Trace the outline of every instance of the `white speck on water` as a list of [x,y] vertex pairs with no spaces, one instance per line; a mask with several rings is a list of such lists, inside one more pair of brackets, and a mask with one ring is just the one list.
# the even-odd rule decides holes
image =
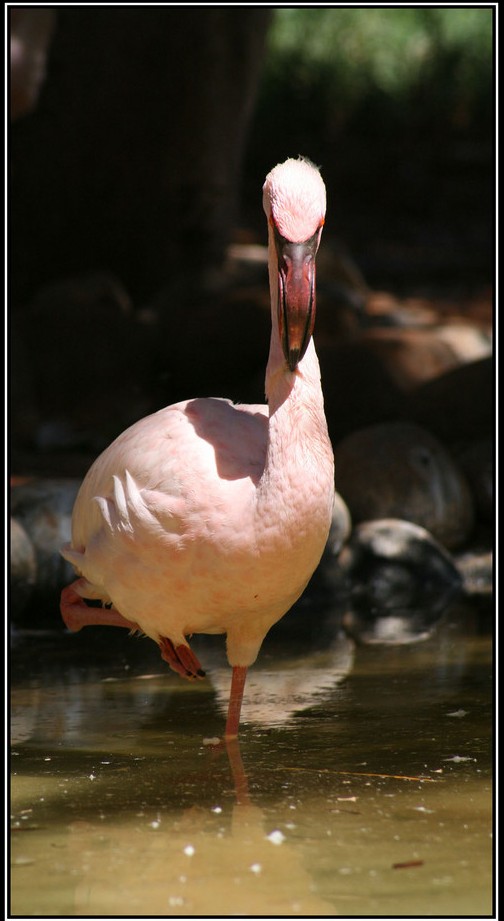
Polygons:
[[267,840],[276,845],[281,845],[286,838],[280,830],[275,830],[267,836]]
[[262,868],[261,864],[257,863],[255,863],[250,866],[251,873],[252,872],[257,875],[257,874],[261,873],[262,869]]
[[46,762],[50,762],[52,760],[50,756],[48,756],[44,758],[45,763]]
[[96,775],[92,774],[90,774],[89,777],[89,778],[92,782],[95,778],[96,780]]
[[462,709],[458,709],[458,710],[447,713],[446,716],[450,717],[461,718],[467,715],[468,711],[466,711]]
[[456,755],[449,758],[442,759],[445,761],[457,763],[471,761],[476,762],[477,759],[469,756],[462,756]]
[[218,806],[215,806],[214,808],[213,806],[211,811],[216,814],[221,814],[222,812],[222,807]]
[[413,807],[412,807],[414,811],[416,811],[427,814],[433,814],[434,810],[428,808],[422,805],[419,806]]
[[195,849],[192,845],[188,844],[184,849],[184,854],[187,856],[193,856],[195,853]]
[[170,896],[168,900],[170,907],[174,907],[183,905],[184,904],[184,900],[182,897],[178,896]]
[[160,822],[159,820],[153,820],[150,824],[149,822],[150,827],[156,830],[157,829],[159,828],[161,823]]
[[203,745],[208,746],[218,745],[221,741],[220,738],[216,737],[209,737],[203,739]]

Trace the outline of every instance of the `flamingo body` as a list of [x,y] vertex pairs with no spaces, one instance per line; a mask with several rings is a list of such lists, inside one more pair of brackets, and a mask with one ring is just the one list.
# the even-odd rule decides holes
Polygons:
[[[73,512],[71,544],[62,549],[63,556],[73,564],[80,578],[62,593],[62,617],[72,630],[89,623],[109,623],[140,630],[159,644],[163,656],[179,673],[194,677],[204,674],[186,641],[192,633],[225,633],[233,680],[226,735],[236,735],[246,670],[254,661],[266,634],[300,596],[322,556],[330,525],[334,494],[333,457],[325,420],[319,368],[311,333],[314,305],[314,255],[299,263],[298,246],[315,239],[315,253],[325,212],[325,191],[319,172],[305,160],[288,160],[270,173],[265,183],[264,204],[269,223],[270,281],[272,301],[272,333],[266,379],[267,406],[246,406],[215,398],[190,400],[169,406],[137,422],[118,437],[92,465],[80,489]],[[112,610],[86,607],[84,599],[99,599]],[[281,265],[277,239],[279,234],[288,252]]]

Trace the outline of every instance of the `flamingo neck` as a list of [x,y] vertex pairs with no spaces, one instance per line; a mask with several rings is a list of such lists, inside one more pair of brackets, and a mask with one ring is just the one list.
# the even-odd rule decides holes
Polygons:
[[269,259],[268,263],[271,305],[271,332],[270,347],[265,380],[265,391],[269,409],[270,421],[280,407],[287,401],[296,403],[304,396],[307,401],[325,420],[320,379],[320,370],[313,339],[309,343],[305,354],[294,372],[290,371],[284,356],[279,333],[278,308],[278,272],[275,246],[272,232],[270,227],[269,232]]
[[263,488],[268,484],[272,489],[277,478],[284,491],[287,470],[294,489],[298,489],[300,476],[321,460],[329,470],[332,465],[332,451],[327,430],[320,376],[320,369],[313,338],[309,343],[305,354],[294,372],[290,371],[284,356],[280,340],[278,318],[278,280],[274,242],[270,238],[270,254],[269,265],[272,323],[269,357],[266,370],[265,390],[269,409],[269,425],[268,444]]

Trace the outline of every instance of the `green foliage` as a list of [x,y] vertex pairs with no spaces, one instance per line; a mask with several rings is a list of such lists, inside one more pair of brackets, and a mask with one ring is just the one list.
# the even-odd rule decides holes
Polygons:
[[268,41],[268,51],[261,102],[266,112],[282,106],[310,102],[312,119],[322,120],[330,134],[352,121],[359,123],[365,114],[367,130],[378,126],[383,117],[391,117],[404,124],[417,125],[443,122],[456,126],[465,126],[491,114],[493,61],[492,52],[493,12],[491,8],[422,7],[374,8],[284,8],[276,10]]

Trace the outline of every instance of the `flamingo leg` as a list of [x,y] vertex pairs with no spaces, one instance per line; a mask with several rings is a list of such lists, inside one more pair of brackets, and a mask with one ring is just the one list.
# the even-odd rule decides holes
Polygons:
[[161,637],[159,643],[162,657],[174,671],[183,677],[190,679],[195,678],[205,678],[205,673],[197,657],[187,644],[182,644],[175,646],[173,642],[166,637]]
[[240,715],[247,672],[247,667],[239,666],[234,666],[232,670],[232,677],[228,710],[225,732],[225,739],[237,738],[238,734]]
[[233,778],[237,805],[250,805],[250,800],[247,777],[241,756],[239,742],[236,737],[227,736],[225,741],[228,758]]
[[89,607],[75,589],[81,580],[77,580],[62,590],[60,601],[60,609],[63,620],[69,630],[76,632],[88,625],[106,625],[122,627],[134,631],[141,630],[137,624],[127,620],[114,608],[105,608]]

